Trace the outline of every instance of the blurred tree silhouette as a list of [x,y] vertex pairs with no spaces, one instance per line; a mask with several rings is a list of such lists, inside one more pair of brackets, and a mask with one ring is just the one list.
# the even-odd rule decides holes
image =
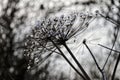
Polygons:
[[1,1],[1,5],[0,3],[2,10],[1,9],[0,22],[0,80],[24,80],[24,76],[26,72],[27,63],[28,63],[25,58],[22,57],[21,59],[14,55],[15,51],[18,51],[19,54],[17,55],[22,55],[24,54],[20,52],[21,48],[17,50],[16,49],[15,47],[17,46],[21,46],[21,44],[17,43],[14,42],[16,34],[14,33],[14,29],[16,28],[15,26],[19,27],[17,26],[24,24],[25,17],[23,16],[22,15],[19,19],[20,22],[14,26],[11,24],[13,24],[16,17],[16,13],[19,11],[19,7],[18,9],[17,6],[20,0],[8,0],[8,1],[5,6],[3,2],[4,2],[6,1]]
[[[22,39],[16,39],[17,36],[21,36],[20,34],[18,35],[16,34],[19,32],[21,32],[20,26],[25,24],[25,20],[26,20],[28,16],[26,12],[24,15],[20,15],[19,12],[22,9],[17,6],[20,4],[20,0],[3,0],[5,1],[0,0],[0,10],[1,8],[0,15],[0,80],[31,80],[27,78],[29,77],[27,76],[31,75],[28,71],[27,73],[28,60],[25,58],[23,52],[24,54],[23,48],[24,50],[24,38]],[[44,9],[43,4],[41,7],[42,11]],[[40,73],[44,71],[39,71]],[[25,8],[27,9],[27,5]],[[23,35],[22,37],[24,37]],[[36,74],[38,74],[37,72]],[[28,3],[29,5],[29,2]]]

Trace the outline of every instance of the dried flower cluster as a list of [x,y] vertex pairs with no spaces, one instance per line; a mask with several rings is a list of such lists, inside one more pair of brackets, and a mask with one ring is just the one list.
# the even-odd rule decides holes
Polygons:
[[[91,79],[87,73],[77,59],[74,55],[69,47],[66,43],[69,39],[81,33],[88,28],[90,22],[94,20],[96,18],[92,15],[86,14],[76,12],[68,15],[62,15],[58,17],[51,17],[42,19],[41,21],[36,24],[31,31],[30,35],[27,36],[26,39],[27,40],[25,44],[26,48],[25,52],[30,61],[29,68],[32,67],[34,67],[34,64],[39,63],[41,64],[43,62],[53,53],[57,53],[61,55],[68,63],[76,72],[80,76],[85,80],[91,80]],[[90,53],[98,69],[102,75],[102,79],[105,80],[106,80],[106,77],[104,73],[104,66],[102,69],[99,65],[93,53],[87,44],[86,39],[82,41],[84,42],[83,43],[86,47]],[[81,72],[77,69],[76,68],[73,64],[67,57],[63,51],[60,49],[61,45],[67,50],[69,54],[77,65]],[[115,67],[114,69],[113,76],[113,80],[114,78],[114,77],[117,67]],[[120,58],[120,56],[119,55],[117,62],[116,61],[116,66],[118,65],[118,62]],[[116,51],[117,50],[110,49],[111,50],[110,54],[112,51]],[[99,46],[101,46],[105,48],[104,46],[99,44]],[[104,65],[107,63],[108,59],[107,59]],[[102,17],[106,18],[103,16],[102,16]],[[107,49],[109,49],[108,47]]]
[[88,27],[88,25],[91,18],[92,20],[92,16],[86,14],[78,13],[73,13],[75,14],[71,14],[67,16],[63,15],[59,17],[52,18],[52,17],[48,19],[46,19],[44,20],[39,23],[38,24],[36,28],[36,30],[37,28],[42,37],[41,38],[41,39],[48,40],[48,38],[51,38],[55,43],[59,43],[60,45],[61,41],[61,40],[66,41],[68,40],[76,34],[76,33],[81,32]]
[[[41,62],[43,58],[50,56],[49,54],[53,53],[53,52],[57,53],[61,53],[56,51],[55,52],[56,48],[52,42],[50,41],[52,41],[59,47],[64,43],[77,34],[81,33],[82,32],[87,29],[87,28],[89,24],[95,17],[93,17],[93,16],[89,14],[85,14],[76,12],[77,13],[73,13],[68,15],[62,15],[59,17],[50,17],[46,19],[43,19],[37,23],[35,27],[32,29],[31,34],[32,35],[27,36],[27,40],[25,44],[26,48],[25,52],[28,52],[26,53],[32,61],[36,63],[37,62]],[[42,55],[43,54],[45,55]]]

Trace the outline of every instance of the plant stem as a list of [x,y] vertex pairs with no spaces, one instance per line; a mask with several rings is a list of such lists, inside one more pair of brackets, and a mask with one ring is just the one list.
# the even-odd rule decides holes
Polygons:
[[115,52],[120,53],[120,51],[115,50],[105,46],[100,44],[97,44],[100,46],[105,48],[109,50],[111,50]]
[[113,72],[111,80],[114,80],[116,71],[118,66],[118,64],[120,60],[120,53],[119,53],[115,66]]
[[85,80],[87,80],[75,67],[74,66],[68,59],[61,50],[54,42],[52,39],[51,41],[55,47],[56,47],[63,57],[68,63],[79,75],[81,77]]
[[95,57],[90,49],[86,43],[86,40],[84,40],[83,43],[86,47],[90,53],[98,69],[101,73],[103,78],[103,80],[106,80],[105,74],[104,74],[103,70],[102,70],[97,62],[96,58]]
[[113,49],[118,36],[119,31],[119,27],[118,26],[117,32],[115,36],[115,40],[114,41],[110,52],[105,62],[105,64],[104,64],[102,69],[104,70],[105,67],[111,54]]
[[119,53],[115,66],[113,72],[111,80],[114,80],[115,75],[119,61],[120,61],[120,51],[114,50],[105,46],[104,46],[100,44],[97,44],[100,46],[113,51]]
[[63,45],[67,50],[73,59],[80,69],[86,78],[88,80],[92,80],[90,78],[81,65],[73,54],[66,44],[67,43],[63,43]]
[[101,69],[96,60],[95,57],[86,43],[84,44],[90,53],[96,65],[100,72],[101,72]]

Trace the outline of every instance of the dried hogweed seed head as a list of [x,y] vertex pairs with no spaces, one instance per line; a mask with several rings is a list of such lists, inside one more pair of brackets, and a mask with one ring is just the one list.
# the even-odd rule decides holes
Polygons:
[[[33,58],[35,59],[35,62],[37,58],[35,57],[42,57],[41,55],[49,52],[46,51],[48,51],[52,52],[55,48],[51,41],[51,40],[55,42],[54,43],[60,46],[61,45],[77,34],[78,34],[86,29],[87,29],[88,26],[90,21],[93,19],[92,15],[81,13],[76,13],[78,12],[67,15],[62,15],[59,17],[51,17],[44,19],[40,20],[42,21],[37,22],[36,26],[35,27],[31,32],[31,34],[28,38],[27,43],[26,41],[27,51],[30,57],[31,56],[35,56],[30,58],[34,59]],[[36,56],[37,55],[39,56]]]
[[[53,20],[51,22],[55,21],[54,23],[56,24],[54,26],[52,25],[53,26],[49,25],[51,26],[49,31],[49,29],[47,29],[49,37],[48,35],[48,37],[54,38],[55,41],[59,41],[64,40],[66,41],[67,40],[76,34],[76,33],[81,31],[85,29],[88,25],[89,20],[93,18],[92,17],[88,15],[80,13],[76,13],[76,15],[74,12],[74,14],[67,16],[62,15],[60,18],[59,16],[57,21],[54,20],[54,17]],[[47,27],[49,27],[48,25]]]

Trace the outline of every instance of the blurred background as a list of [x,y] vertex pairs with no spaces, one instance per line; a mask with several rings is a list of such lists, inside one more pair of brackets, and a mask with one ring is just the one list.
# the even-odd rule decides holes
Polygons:
[[[118,0],[0,0],[0,80],[80,80],[80,78],[68,64],[60,55],[56,54],[52,54],[44,63],[40,65],[34,64],[34,61],[36,58],[34,58],[34,60],[29,60],[29,58],[25,56],[24,52],[25,46],[24,46],[26,38],[26,35],[29,34],[30,29],[37,23],[35,22],[42,20],[42,18],[57,15],[74,12],[82,12],[91,13],[95,15],[96,15],[96,11],[98,11],[102,14],[110,18],[119,24],[120,22],[120,1]],[[77,37],[67,45],[70,45],[71,50],[74,52],[79,61],[93,80],[99,80],[101,77],[89,53],[85,48],[84,45],[81,44],[82,40],[86,38],[91,49],[95,54],[97,60],[100,66],[104,66],[103,65],[108,55],[109,51],[109,50],[106,49],[97,45],[98,43],[107,46],[111,48],[115,40],[116,36],[116,30],[118,30],[119,26],[114,24],[105,18],[98,16],[92,23],[91,21],[89,28],[82,34]],[[105,68],[108,78],[112,75],[112,71],[116,60],[118,55],[117,53],[113,52],[107,65]],[[119,34],[118,34],[114,49],[119,51],[120,45]],[[118,64],[117,74],[116,72],[115,80],[120,80],[119,72],[120,74],[120,68]],[[30,70],[30,65],[34,66],[36,65],[38,66],[34,69]],[[39,56],[39,58],[37,58],[39,64],[39,62],[43,58]]]

